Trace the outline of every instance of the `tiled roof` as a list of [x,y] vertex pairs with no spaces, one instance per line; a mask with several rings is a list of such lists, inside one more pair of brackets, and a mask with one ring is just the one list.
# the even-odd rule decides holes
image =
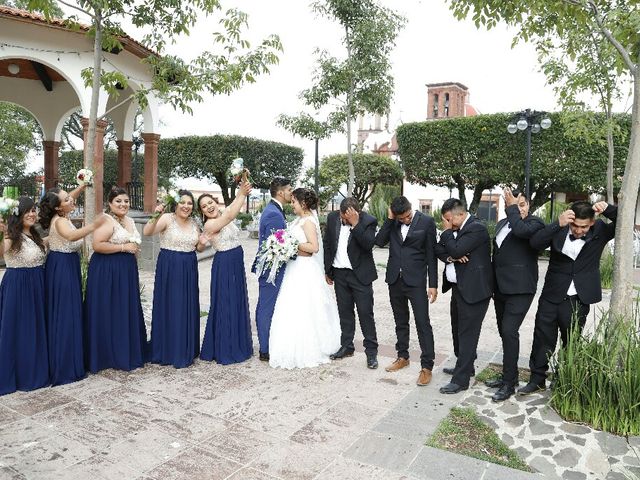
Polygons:
[[[63,29],[71,31],[65,20],[53,18],[48,20],[42,15],[37,13],[0,5],[0,19],[1,17],[45,25],[50,27]],[[158,54],[146,47],[128,35],[123,35],[118,38],[125,49],[138,57],[143,58],[152,55]],[[79,24],[81,31],[85,32],[89,30],[91,26],[84,24]]]

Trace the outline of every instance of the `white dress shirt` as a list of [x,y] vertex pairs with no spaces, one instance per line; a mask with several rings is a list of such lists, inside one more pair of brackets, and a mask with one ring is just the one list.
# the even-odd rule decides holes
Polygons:
[[401,226],[401,234],[403,241],[405,240],[411,225],[411,222],[410,224],[406,224],[402,223]]
[[509,222],[506,222],[504,225],[496,235],[496,238],[495,238],[498,248],[500,248],[503,242],[506,237],[511,231],[512,230]]
[[341,225],[336,253],[333,263],[333,268],[348,269],[353,269],[349,259],[347,249],[348,245],[349,237],[351,233],[351,226],[347,224],[348,225]]
[[[447,280],[451,283],[457,283],[457,279],[454,261],[446,265],[445,269],[445,273]],[[467,222],[470,216],[467,212],[467,216],[458,230],[454,230],[453,233],[454,238],[457,240],[458,232],[463,229]]]
[[[584,246],[585,242],[584,237],[580,238],[576,238],[575,240],[571,241],[570,236],[572,231],[569,229],[561,252],[570,258],[575,261],[580,252]],[[577,291],[574,283],[572,279],[566,295],[570,296],[577,295]]]
[[283,209],[283,204],[276,199],[274,198],[270,199],[272,200],[279,206],[282,211]]

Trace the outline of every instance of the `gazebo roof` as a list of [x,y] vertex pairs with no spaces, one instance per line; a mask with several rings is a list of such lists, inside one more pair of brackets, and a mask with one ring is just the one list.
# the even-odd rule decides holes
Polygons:
[[[5,6],[0,6],[0,18],[6,18],[6,19],[41,25],[52,28],[76,32],[72,30],[64,19],[53,19],[47,20],[44,16],[37,13]],[[158,54],[148,48],[128,35],[123,35],[118,37],[125,50],[140,58],[145,58],[151,55],[156,55]],[[88,25],[79,23],[80,31],[76,33],[85,34],[91,27]]]

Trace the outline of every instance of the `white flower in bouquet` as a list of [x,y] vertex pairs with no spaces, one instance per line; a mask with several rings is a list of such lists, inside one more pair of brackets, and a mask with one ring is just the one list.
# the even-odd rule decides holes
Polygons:
[[168,193],[166,199],[167,200],[168,200],[167,204],[174,203],[177,205],[180,201],[181,197],[175,189],[171,189]]
[[259,252],[256,267],[256,272],[260,277],[265,271],[269,271],[267,281],[275,285],[275,280],[278,270],[288,261],[297,257],[298,251],[299,241],[286,230],[281,229],[273,232],[263,243]]
[[91,170],[82,168],[78,171],[76,177],[77,183],[81,186],[86,184],[87,185],[93,185],[93,173]]
[[0,197],[0,215],[5,221],[7,217],[12,214],[18,216],[18,208],[19,204],[18,200],[10,198],[4,197]]
[[129,240],[130,243],[134,243],[138,245],[141,245],[142,241],[140,236],[136,235],[132,236],[131,236]]
[[230,174],[234,177],[238,177],[243,173],[244,169],[244,162],[243,158],[238,157],[232,161],[231,165],[229,169]]

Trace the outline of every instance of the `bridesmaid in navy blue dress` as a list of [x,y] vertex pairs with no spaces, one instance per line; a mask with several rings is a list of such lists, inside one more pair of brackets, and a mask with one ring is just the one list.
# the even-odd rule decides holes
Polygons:
[[108,196],[108,206],[107,215],[102,224],[96,228],[93,238],[93,246],[94,252],[89,263],[85,299],[85,327],[84,331],[85,365],[90,372],[97,372],[103,369],[112,368],[128,371],[143,366],[145,360],[144,356],[147,338],[140,298],[139,279],[136,257],[141,239],[132,219],[127,216],[129,209],[129,196],[123,188],[113,187]]
[[6,225],[0,221],[5,238],[0,243],[0,255],[4,256],[7,268],[0,285],[0,395],[11,393],[17,390],[28,391],[43,387],[49,384],[49,376],[44,301],[44,264],[46,256],[46,248],[42,239],[34,227],[37,219],[34,201],[27,197],[20,197],[17,215],[9,215]]
[[243,251],[239,241],[239,229],[233,222],[245,203],[247,197],[251,191],[251,185],[247,182],[243,182],[234,201],[222,213],[215,199],[206,193],[198,198],[198,206],[202,213],[204,223],[204,236],[210,239],[212,245],[216,250],[211,269],[210,306],[202,347],[201,356],[203,360],[215,361],[224,365],[245,361],[252,356],[253,351]]
[[[143,234],[150,236],[159,233],[161,249],[156,264],[153,303],[151,338],[151,362],[163,365],[173,365],[176,369],[190,366],[200,351],[200,317],[198,275],[198,263],[195,250],[204,250],[207,241],[204,237],[200,243],[200,231],[192,216],[195,202],[192,193],[186,190],[179,190],[180,202],[171,206],[172,213],[166,213],[156,220],[152,219],[144,226]],[[166,208],[162,205],[155,208],[158,214]]]
[[83,238],[95,230],[94,223],[76,230],[68,215],[75,209],[75,200],[86,187],[83,185],[69,193],[59,188],[50,189],[40,202],[40,225],[48,231],[49,252],[45,266],[45,308],[47,327],[50,378],[52,386],[74,382],[85,377],[82,326],[83,321],[80,258],[79,251],[83,244]]

